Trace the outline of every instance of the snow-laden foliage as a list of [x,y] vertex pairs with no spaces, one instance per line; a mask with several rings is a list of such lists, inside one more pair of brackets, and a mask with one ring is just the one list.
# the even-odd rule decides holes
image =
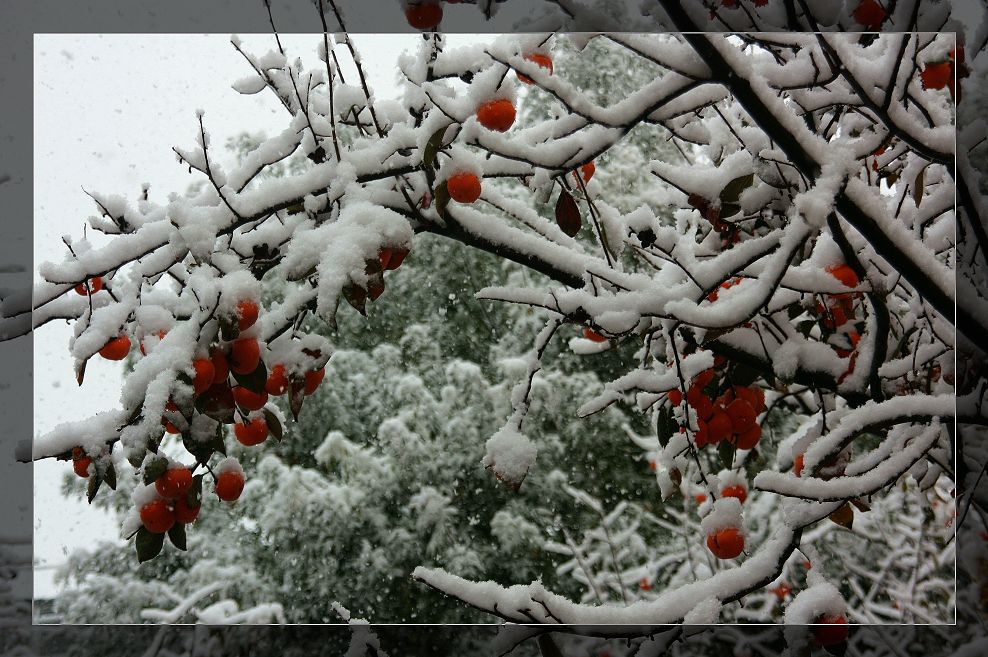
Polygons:
[[[225,426],[256,420],[280,435],[287,418],[263,393],[285,394],[296,422],[327,371],[346,361],[345,347],[324,337],[309,318],[339,326],[341,299],[364,315],[426,232],[445,237],[538,272],[539,277],[494,282],[476,296],[533,309],[544,324],[512,365],[517,383],[504,392],[499,426],[464,447],[476,466],[511,462],[509,487],[523,494],[536,472],[552,472],[539,441],[570,447],[565,435],[535,435],[526,423],[550,363],[549,348],[572,324],[581,332],[566,345],[577,356],[624,349],[611,377],[589,400],[572,395],[569,412],[594,421],[615,403],[633,403],[656,433],[631,439],[651,459],[662,500],[702,492],[709,500],[694,540],[719,559],[686,580],[632,601],[618,556],[611,557],[621,599],[600,594],[590,566],[579,566],[595,597],[575,600],[550,589],[545,580],[485,581],[471,554],[447,555],[447,566],[416,568],[415,579],[475,608],[514,622],[575,624],[713,622],[781,578],[796,551],[828,558],[811,538],[827,517],[845,530],[897,485],[926,500],[952,476],[954,317],[978,327],[985,316],[982,298],[958,297],[954,290],[954,193],[968,188],[954,155],[954,84],[941,71],[963,76],[963,52],[950,36],[933,34],[720,36],[691,32],[684,35],[592,34],[652,71],[618,99],[597,97],[531,58],[552,51],[552,34],[516,34],[453,50],[434,32],[400,62],[402,97],[378,102],[362,80],[346,83],[329,52],[337,43],[326,34],[319,63],[309,68],[282,52],[244,54],[257,76],[235,82],[243,94],[272,89],[290,116],[287,127],[230,168],[220,162],[200,112],[193,145],[174,148],[180,162],[209,180],[199,193],[161,203],[95,194],[101,213],[89,226],[112,237],[104,245],[66,239],[66,260],[42,265],[31,308],[5,301],[4,312],[15,329],[32,308],[35,327],[61,317],[76,320],[71,348],[80,384],[91,357],[134,358],[116,411],[56,429],[35,442],[28,458],[71,457],[89,478],[91,498],[104,482],[115,488],[127,462],[165,502],[199,508],[204,480],[226,501],[230,475],[247,479],[243,506],[299,497],[277,486],[309,488],[350,514],[368,510],[337,481],[265,457],[241,470]],[[679,154],[643,164],[653,184],[636,208],[609,197],[594,168],[636,129],[661,135]],[[843,563],[816,571],[798,606],[800,621],[834,617],[835,598],[859,597],[859,618],[879,618],[863,591],[837,591]],[[440,481],[430,481],[407,499],[417,531],[431,531],[427,544],[438,550],[456,517]],[[647,553],[617,517],[568,481],[543,477],[597,513],[608,549]],[[932,569],[913,567],[907,613],[915,618],[952,599],[941,587],[942,555]],[[174,464],[156,457],[166,431],[177,435],[195,477],[187,495],[167,495],[159,485]],[[354,454],[363,466],[405,475],[402,462],[378,463],[372,450],[331,432],[313,453],[323,466]],[[138,496],[137,549],[141,560],[156,556],[164,539],[143,511],[161,499]],[[400,454],[428,439],[390,420],[381,423],[376,442]],[[511,128],[515,109],[531,92],[550,99],[548,118]],[[744,471],[748,501],[739,505],[719,486],[721,469]],[[258,174],[298,151],[312,164],[278,179]],[[574,559],[600,555],[590,536],[564,538]],[[896,523],[896,531],[910,531],[917,565],[929,523]],[[260,278],[290,281],[277,302],[262,302]],[[360,548],[361,561],[386,567],[391,555],[369,542]],[[445,371],[458,394],[478,379],[468,367]],[[796,427],[771,432],[773,412],[797,417]],[[257,524],[272,527],[283,501],[257,513]],[[167,530],[172,543],[185,548],[184,523]],[[669,14],[684,32],[690,18],[680,9]],[[530,205],[518,204],[519,185],[530,194]],[[234,377],[213,376],[225,360]]]

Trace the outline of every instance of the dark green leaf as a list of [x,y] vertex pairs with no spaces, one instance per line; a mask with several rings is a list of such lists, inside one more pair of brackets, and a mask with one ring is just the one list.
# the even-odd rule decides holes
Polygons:
[[239,326],[239,322],[235,317],[227,315],[219,316],[219,328],[221,338],[226,341],[231,341],[236,339],[239,335],[240,331]]
[[103,477],[107,484],[112,490],[116,490],[117,482],[117,476],[114,464],[111,460],[107,459],[105,470],[103,474]]
[[725,219],[733,216],[741,212],[741,206],[737,204],[733,203],[722,203],[720,210],[720,219]]
[[187,551],[186,532],[185,525],[176,522],[168,532],[168,537],[173,545],[180,550]]
[[149,485],[157,480],[167,470],[169,463],[169,459],[162,457],[157,457],[150,460],[145,464],[143,476],[143,481],[145,485]]
[[805,310],[802,306],[796,303],[790,305],[787,309],[787,314],[790,320],[793,320],[805,312]]
[[87,499],[90,504],[92,503],[96,496],[103,480],[99,472],[97,472],[89,477],[87,488]]
[[424,166],[432,172],[438,165],[436,157],[440,147],[441,147],[443,138],[448,126],[444,126],[433,133],[424,148],[422,161]]
[[754,184],[754,174],[748,174],[734,179],[729,182],[720,193],[721,209],[721,217],[731,216],[732,213],[725,212],[724,204],[736,205],[738,203],[740,196],[743,192]]
[[231,370],[235,380],[243,387],[254,393],[259,394],[265,391],[265,386],[268,376],[265,364],[261,360],[255,370],[248,374],[238,374]]
[[227,385],[214,385],[195,400],[195,408],[205,415],[221,423],[230,424],[236,419],[234,415],[235,403],[231,388]]
[[298,422],[300,412],[305,398],[304,391],[304,383],[298,382],[293,382],[289,394],[290,408],[295,422]]
[[445,218],[446,216],[446,209],[450,200],[447,184],[445,181],[436,187],[433,194],[436,211],[440,217]]
[[718,446],[718,453],[722,464],[725,469],[729,469],[732,467],[736,450],[734,445],[726,440],[722,440]]
[[657,427],[657,437],[661,446],[665,448],[674,432],[675,424],[670,416],[669,410],[665,407],[662,407],[659,412]]
[[197,508],[201,506],[202,494],[202,490],[203,474],[194,475],[192,485],[188,491],[186,501],[189,508]]
[[286,210],[289,214],[299,214],[305,211],[303,202],[300,202],[287,207]]
[[164,534],[150,532],[145,527],[141,526],[136,534],[135,543],[139,564],[157,557],[161,551],[164,541]]
[[366,306],[367,294],[365,289],[355,284],[348,284],[343,287],[342,292],[344,298],[347,302],[350,305],[362,315],[366,317]]
[[279,442],[283,440],[283,428],[279,419],[273,412],[265,408],[263,412],[269,431]]
[[739,362],[733,365],[731,376],[731,382],[735,385],[747,387],[751,385],[760,378],[761,372],[750,366]]

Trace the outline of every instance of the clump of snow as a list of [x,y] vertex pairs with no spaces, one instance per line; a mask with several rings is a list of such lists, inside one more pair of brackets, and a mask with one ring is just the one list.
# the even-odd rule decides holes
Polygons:
[[214,474],[218,476],[223,473],[228,472],[234,472],[238,473],[242,476],[244,475],[244,471],[239,462],[235,457],[226,457],[217,464],[213,469]]
[[711,625],[716,624],[719,618],[722,607],[720,600],[712,596],[701,601],[691,610],[684,616],[683,625]]
[[725,528],[732,527],[742,529],[742,515],[741,517],[742,505],[736,497],[726,497],[715,500],[701,521],[701,530],[708,535]]
[[837,588],[831,583],[823,581],[799,592],[785,610],[784,623],[788,625],[805,625],[812,624],[822,616],[836,616],[846,614],[846,603]]
[[538,450],[534,442],[512,426],[506,425],[494,434],[486,443],[486,453],[482,461],[482,465],[487,468],[491,468],[500,479],[513,484],[520,484],[524,479],[536,458]]

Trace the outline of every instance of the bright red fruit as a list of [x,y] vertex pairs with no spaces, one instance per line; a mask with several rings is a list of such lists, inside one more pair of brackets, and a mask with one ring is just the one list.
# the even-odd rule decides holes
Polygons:
[[108,360],[118,361],[124,359],[129,353],[131,345],[130,338],[126,335],[122,335],[109,341],[99,352],[102,357]]
[[82,478],[88,478],[89,474],[88,470],[90,465],[92,464],[92,459],[86,455],[84,451],[79,447],[77,447],[72,449],[73,468],[75,473]]
[[[553,63],[550,56],[540,53],[532,53],[524,56],[525,59],[533,62],[542,68],[548,69],[549,73],[551,74],[553,70]],[[530,78],[518,72],[517,78],[522,82],[526,84],[533,84],[534,81]]]
[[237,310],[238,324],[241,331],[248,329],[256,323],[259,315],[259,307],[253,300],[243,300],[238,303]]
[[729,416],[724,412],[716,409],[707,424],[708,439],[712,443],[718,443],[722,440],[730,436],[732,432],[732,424]]
[[481,196],[481,184],[479,179],[474,173],[468,172],[459,172],[449,177],[447,181],[447,187],[450,197],[459,203],[470,204],[476,201]]
[[215,482],[215,490],[219,498],[224,501],[233,501],[239,498],[243,490],[245,483],[244,477],[241,473],[234,471],[226,471],[218,475]]
[[843,615],[833,616],[824,615],[818,618],[812,628],[815,646],[830,646],[840,644],[848,638],[849,634],[849,627],[846,619]]
[[738,484],[738,485],[727,486],[721,490],[721,497],[735,497],[742,503],[746,502],[747,494],[747,489],[742,485]]
[[477,118],[479,123],[488,129],[500,132],[505,132],[510,128],[515,119],[515,109],[511,101],[506,99],[496,99],[487,102],[480,106],[477,111]]
[[733,442],[738,449],[750,450],[754,448],[759,442],[762,431],[761,426],[757,424],[753,424],[749,429],[743,432],[736,434]]
[[584,327],[582,331],[584,338],[598,343],[607,342],[608,338],[607,338],[594,330],[588,327]]
[[833,265],[827,268],[827,272],[847,287],[855,287],[860,283],[858,276],[851,267],[845,264]]
[[161,423],[167,433],[172,435],[176,435],[181,434],[181,430],[177,427],[170,421],[165,418],[161,418]]
[[741,554],[744,548],[744,538],[740,531],[734,527],[730,527],[719,530],[707,536],[707,546],[714,555],[721,559],[731,559],[736,557]]
[[857,23],[871,30],[877,30],[884,21],[887,16],[887,11],[875,0],[862,0],[851,14]]
[[197,396],[201,394],[212,385],[215,375],[215,369],[213,363],[210,359],[200,358],[193,361],[192,365],[195,373],[193,380],[193,384],[194,394]]
[[231,348],[229,359],[229,367],[234,373],[243,375],[252,373],[257,367],[260,361],[260,348],[256,339],[252,338],[242,338],[235,341]]
[[239,422],[234,425],[234,430],[236,438],[240,443],[246,446],[252,446],[260,444],[264,442],[268,435],[268,427],[264,417],[256,417],[250,419],[249,423],[245,424]]
[[186,494],[192,486],[193,480],[192,472],[187,468],[181,467],[167,469],[155,482],[155,487],[159,495],[166,498],[176,498]]
[[927,64],[920,75],[923,88],[937,90],[945,88],[953,79],[953,72],[951,62],[939,62],[941,63]]
[[731,422],[732,428],[732,432],[739,434],[748,430],[755,425],[756,415],[754,408],[749,402],[743,399],[736,399],[728,405],[725,410]]
[[173,511],[165,500],[154,500],[140,509],[140,517],[143,525],[149,532],[156,533],[164,533],[171,529],[175,522],[175,515]]
[[682,392],[678,389],[673,389],[668,392],[667,395],[671,405],[675,407],[680,405],[682,401],[683,397]]
[[795,458],[793,468],[794,473],[797,477],[801,477],[801,473],[803,469],[804,465],[804,459],[803,454],[798,454]]
[[87,296],[91,292],[94,294],[103,288],[101,277],[98,276],[78,285],[75,288],[76,293],[82,296]]
[[285,372],[285,366],[282,364],[276,364],[271,371],[265,385],[265,389],[268,394],[274,396],[279,396],[285,394],[289,388],[289,381]]
[[226,381],[229,375],[230,370],[226,355],[218,349],[211,352],[210,359],[214,368],[214,374],[212,382],[214,385],[222,383]]
[[431,30],[438,26],[442,19],[443,15],[443,10],[441,6],[438,2],[424,2],[416,4],[409,4],[405,11],[406,18],[409,25],[420,30]]
[[268,392],[256,393],[242,386],[233,388],[233,394],[236,404],[242,408],[251,411],[259,410],[264,407],[268,400]]
[[184,524],[190,524],[195,521],[201,508],[201,505],[193,507],[189,506],[187,500],[184,496],[176,499],[174,505],[175,520],[179,523]]
[[[139,349],[142,355],[147,355],[145,344],[143,338],[139,343]],[[164,338],[167,332],[162,330],[155,333],[158,338],[159,342]]]
[[317,370],[306,372],[304,378],[304,394],[309,395],[313,394],[325,377],[325,368],[321,368]]
[[701,493],[693,496],[698,505],[706,501],[707,497],[705,494]]

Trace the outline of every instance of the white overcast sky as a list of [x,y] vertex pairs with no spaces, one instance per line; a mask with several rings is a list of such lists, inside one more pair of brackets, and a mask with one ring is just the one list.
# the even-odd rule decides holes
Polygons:
[[[213,144],[220,145],[241,131],[275,133],[283,129],[288,115],[270,92],[244,97],[231,89],[231,83],[252,71],[230,44],[229,35],[36,35],[34,47],[35,95],[35,263],[64,259],[63,235],[81,237],[86,218],[97,212],[82,189],[121,194],[135,200],[143,183],[150,183],[150,199],[161,203],[170,191],[182,191],[197,178],[176,161],[171,146],[193,146],[197,128],[195,110],[200,107]],[[67,346],[73,327],[55,322],[37,331],[34,342],[34,431],[39,435],[63,422],[77,420],[118,405],[122,366],[96,358],[88,365],[84,387],[77,387]],[[35,465],[34,553],[36,562],[35,597],[44,598],[56,594],[52,566],[62,563],[70,551],[119,534],[118,520],[87,505],[84,499],[65,499],[59,491],[68,464],[47,459]],[[418,35],[354,35],[373,91],[379,97],[393,96],[397,55],[418,43]],[[289,57],[299,56],[314,66],[318,35],[281,35]],[[258,55],[275,48],[273,35],[244,35],[243,48]],[[460,45],[476,37],[458,35],[450,37],[450,45]],[[346,56],[340,58],[346,74]]]

